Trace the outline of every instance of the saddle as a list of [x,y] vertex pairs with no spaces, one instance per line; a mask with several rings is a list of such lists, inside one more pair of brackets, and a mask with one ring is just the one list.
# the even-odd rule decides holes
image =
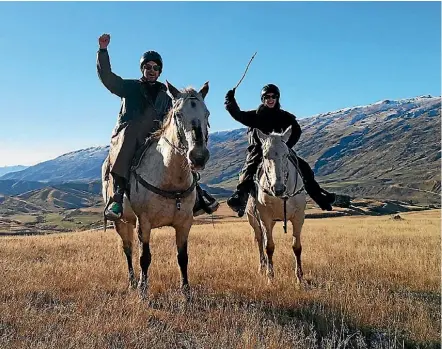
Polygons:
[[[131,171],[139,167],[144,154],[153,142],[153,141],[152,137],[147,137],[143,145],[137,149],[131,162]],[[110,155],[109,153],[105,160],[107,162],[105,172],[104,178],[107,182],[108,181],[112,165],[110,159]]]
[[135,169],[139,167],[141,163],[141,161],[146,151],[150,146],[153,142],[153,141],[152,137],[147,137],[143,145],[137,149],[132,160],[131,168],[131,172]]

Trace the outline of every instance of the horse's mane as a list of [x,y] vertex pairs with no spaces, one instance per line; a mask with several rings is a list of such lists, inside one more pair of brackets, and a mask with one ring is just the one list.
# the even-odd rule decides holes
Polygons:
[[183,96],[185,97],[177,101],[180,101],[171,107],[169,110],[164,119],[160,128],[152,133],[152,138],[155,139],[159,139],[165,131],[169,126],[173,118],[173,115],[182,108],[182,104],[186,97],[193,97],[197,98],[198,92],[192,87],[187,87],[180,91],[180,93],[188,95],[189,96]]
[[[269,134],[267,135],[270,136],[280,136],[281,138],[282,134],[283,133],[279,133],[274,131],[273,131]],[[269,146],[269,144],[265,143],[262,144],[263,150],[265,150],[264,148],[270,147]]]

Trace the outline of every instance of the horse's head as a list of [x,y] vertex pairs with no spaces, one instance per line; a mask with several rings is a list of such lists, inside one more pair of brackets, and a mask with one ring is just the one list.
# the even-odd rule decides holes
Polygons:
[[257,135],[262,144],[263,158],[263,170],[267,183],[267,188],[274,196],[279,197],[283,196],[285,194],[287,187],[287,182],[289,174],[289,149],[286,144],[292,132],[291,125],[286,131],[281,134],[274,133],[267,135],[257,129]]
[[186,156],[191,167],[195,170],[202,170],[209,159],[210,154],[207,147],[209,122],[208,119],[210,114],[206,106],[204,99],[208,92],[209,88],[208,82],[205,83],[201,89],[197,91],[192,88],[187,88],[182,91],[177,90],[170,82],[166,81],[166,84],[173,101],[173,117],[175,121],[177,129],[179,141],[181,145],[186,151]]

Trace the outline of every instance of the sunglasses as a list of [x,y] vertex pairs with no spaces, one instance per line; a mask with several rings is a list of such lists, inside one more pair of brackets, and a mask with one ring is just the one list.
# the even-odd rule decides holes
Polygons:
[[273,95],[275,94],[270,95],[266,94],[268,95],[264,95],[264,99],[266,100],[271,99],[276,99],[280,97],[277,95]]
[[143,66],[143,68],[149,71],[149,70],[153,69],[155,71],[160,71],[160,66],[158,65],[153,65],[147,64]]

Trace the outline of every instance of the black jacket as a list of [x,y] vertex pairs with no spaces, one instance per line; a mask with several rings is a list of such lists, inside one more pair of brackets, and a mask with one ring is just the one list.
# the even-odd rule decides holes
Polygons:
[[143,122],[148,124],[150,132],[152,132],[159,128],[166,114],[172,106],[172,101],[167,92],[166,85],[156,81],[155,86],[151,87],[140,79],[139,80],[131,79],[124,79],[112,72],[110,61],[107,49],[100,49],[97,54],[97,72],[101,82],[112,93],[121,98],[121,106],[114,134],[118,133],[121,128],[125,126],[129,122],[143,120]]
[[225,105],[226,109],[235,120],[250,128],[248,131],[249,132],[256,128],[266,134],[274,132],[282,133],[290,126],[292,126],[292,132],[287,144],[290,149],[297,143],[300,138],[302,131],[294,115],[279,108],[268,108],[263,105],[261,105],[258,109],[249,111],[241,111],[234,97],[229,100],[226,96]]

